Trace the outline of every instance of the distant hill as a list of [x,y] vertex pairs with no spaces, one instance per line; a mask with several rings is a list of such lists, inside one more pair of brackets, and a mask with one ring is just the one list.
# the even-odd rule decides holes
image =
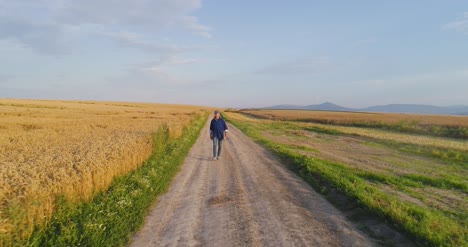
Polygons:
[[301,105],[279,105],[267,107],[261,109],[272,109],[305,110],[334,111],[348,111],[371,112],[400,113],[427,114],[459,115],[468,115],[468,106],[459,105],[457,106],[445,106],[445,107],[429,105],[413,104],[394,104],[374,106],[369,107],[365,108],[349,108],[341,106],[335,104],[330,102],[326,102],[326,103],[315,105],[299,106]]
[[322,104],[316,105],[309,105],[304,107],[304,109],[310,110],[314,110],[333,111],[351,111],[354,109],[344,107],[334,104],[330,102],[327,102]]
[[351,111],[354,109],[344,107],[334,104],[330,102],[326,102],[326,103],[315,105],[299,106],[301,105],[278,105],[262,108],[265,109],[293,109],[299,110],[297,109],[308,110],[313,110],[332,111]]

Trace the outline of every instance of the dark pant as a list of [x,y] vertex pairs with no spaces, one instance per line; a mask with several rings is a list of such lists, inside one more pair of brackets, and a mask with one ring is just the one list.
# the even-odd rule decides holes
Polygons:
[[213,157],[219,157],[221,154],[222,149],[222,145],[223,139],[219,139],[215,137],[213,139]]

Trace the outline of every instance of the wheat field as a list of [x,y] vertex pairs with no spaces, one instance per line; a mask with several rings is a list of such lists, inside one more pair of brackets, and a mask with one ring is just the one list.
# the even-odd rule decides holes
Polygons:
[[54,210],[57,196],[61,195],[72,201],[79,200],[89,200],[96,193],[107,188],[115,177],[129,172],[137,168],[152,153],[152,135],[164,122],[170,126],[170,132],[174,137],[181,134],[184,126],[197,116],[208,109],[194,106],[110,102],[57,101],[0,99],[0,234],[7,234],[12,231],[19,231],[24,235],[32,231],[35,225],[46,223]]
[[413,114],[393,113],[376,113],[354,112],[313,111],[303,110],[246,110],[241,112],[265,118],[276,120],[287,120],[292,121],[296,120],[307,121],[319,121],[325,123],[341,124],[354,123],[373,123],[396,124],[402,122],[416,122],[422,125],[453,126],[468,127],[468,116],[432,115]]

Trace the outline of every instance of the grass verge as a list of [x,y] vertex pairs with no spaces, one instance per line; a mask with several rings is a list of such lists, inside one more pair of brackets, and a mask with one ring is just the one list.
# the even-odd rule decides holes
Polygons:
[[[274,142],[262,136],[261,131],[265,126],[258,126],[261,124],[238,121],[227,114],[227,120],[255,140],[272,151],[280,158],[293,166],[294,171],[318,191],[323,194],[327,195],[328,191],[336,190],[345,195],[350,199],[360,205],[368,212],[378,216],[391,223],[397,228],[405,232],[418,244],[424,246],[466,246],[468,242],[468,232],[466,223],[436,210],[411,203],[402,201],[398,197],[385,193],[368,182],[369,176],[374,180],[383,181],[388,184],[419,186],[430,185],[438,187],[453,186],[449,181],[431,181],[417,177],[391,178],[382,178],[370,173],[363,172],[352,168],[340,163],[305,156],[294,150],[291,146]],[[466,184],[456,184],[459,189],[466,191]]]
[[182,137],[171,139],[168,126],[164,125],[154,134],[154,147],[151,157],[138,169],[130,173],[115,179],[107,191],[99,193],[89,202],[72,203],[62,197],[58,198],[57,207],[51,220],[45,225],[36,227],[31,237],[27,239],[4,239],[0,242],[5,246],[122,246],[128,243],[132,235],[143,225],[145,217],[158,196],[166,191],[193,144],[198,137],[200,132],[206,121],[206,115],[200,115],[194,119],[188,127],[184,128]]

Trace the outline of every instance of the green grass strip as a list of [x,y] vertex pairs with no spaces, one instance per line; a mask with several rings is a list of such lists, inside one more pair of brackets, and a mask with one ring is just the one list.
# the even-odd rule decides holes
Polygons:
[[63,197],[59,198],[58,206],[51,221],[46,226],[37,227],[30,239],[5,242],[4,246],[123,246],[127,244],[132,236],[142,227],[145,217],[155,202],[156,198],[167,190],[172,179],[179,169],[190,149],[197,139],[203,126],[206,122],[206,114],[193,120],[190,125],[183,130],[183,135],[176,139],[169,139],[169,129],[167,125],[163,125],[154,136],[154,149],[150,158],[138,169],[130,173],[115,179],[107,191],[99,193],[89,202],[73,203],[64,199]]

